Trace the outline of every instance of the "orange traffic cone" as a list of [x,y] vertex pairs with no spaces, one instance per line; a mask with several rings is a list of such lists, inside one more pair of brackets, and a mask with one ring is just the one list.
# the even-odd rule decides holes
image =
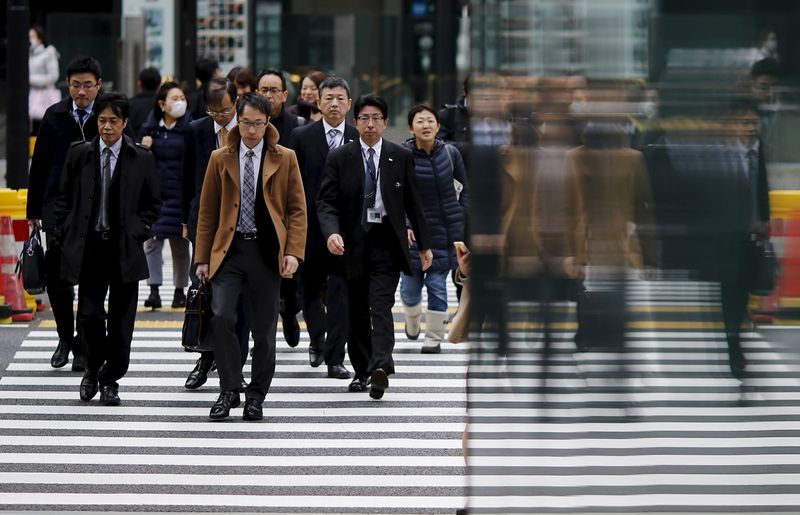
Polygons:
[[3,279],[3,290],[5,301],[11,305],[13,321],[31,321],[33,317],[33,310],[28,306],[21,281],[16,273],[17,256],[14,233],[12,226],[12,220],[10,216],[0,216],[0,267]]

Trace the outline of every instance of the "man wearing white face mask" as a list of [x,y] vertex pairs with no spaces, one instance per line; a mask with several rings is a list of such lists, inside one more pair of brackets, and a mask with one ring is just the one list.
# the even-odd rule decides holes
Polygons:
[[176,82],[167,82],[161,86],[156,95],[153,111],[140,129],[138,136],[142,144],[149,147],[154,155],[161,184],[162,207],[159,218],[152,227],[151,236],[145,243],[145,249],[150,275],[148,282],[151,289],[150,295],[144,305],[156,310],[162,306],[159,290],[162,280],[163,259],[162,254],[165,239],[169,241],[173,259],[173,278],[175,289],[171,307],[182,308],[185,304],[185,295],[184,290],[188,284],[189,262],[189,242],[182,235],[183,205],[182,206],[184,140],[192,117],[187,112],[187,102],[184,94]]

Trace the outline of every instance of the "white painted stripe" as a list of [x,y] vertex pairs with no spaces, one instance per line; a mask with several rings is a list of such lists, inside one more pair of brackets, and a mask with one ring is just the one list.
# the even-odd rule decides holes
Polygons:
[[661,432],[698,432],[723,433],[729,431],[800,431],[800,421],[738,421],[734,423],[728,422],[685,422],[613,422],[568,424],[556,424],[531,422],[517,423],[471,423],[469,427],[471,433],[500,433],[507,434],[542,433],[579,435],[594,432],[614,433]]
[[694,438],[684,437],[662,438],[607,438],[557,439],[553,438],[543,439],[501,439],[503,440],[472,438],[469,442],[469,449],[505,449],[509,451],[518,450],[569,450],[576,451],[612,449],[644,449],[667,448],[713,448],[717,449],[728,448],[734,452],[746,449],[777,447],[799,447],[800,443],[796,437],[780,437]]
[[[432,374],[464,375],[467,371],[467,367],[463,365],[422,365],[414,363],[402,367],[402,374]],[[182,364],[132,363],[128,369],[128,373],[145,372],[174,372],[188,375],[192,368],[192,364]],[[49,372],[54,370],[49,363],[10,363],[6,370],[11,371]],[[286,373],[299,373],[315,371],[309,365],[306,358],[306,365],[284,364],[277,363],[276,371]],[[315,370],[321,375],[326,376],[327,372],[327,367],[320,367]],[[401,369],[400,364],[396,360],[395,364],[397,369]]]
[[[390,388],[399,387],[458,388],[462,389],[466,387],[465,379],[443,379],[433,378],[411,379],[393,376],[390,379]],[[73,375],[68,377],[53,377],[49,376],[27,377],[10,376],[1,378],[0,385],[48,385],[71,386],[80,384],[80,376]],[[290,378],[275,378],[272,382],[272,387],[312,387],[321,388],[346,386],[343,380],[324,377],[314,378]],[[186,379],[182,377],[171,378],[167,377],[124,377],[119,382],[122,387],[178,387],[183,388]]]
[[[534,456],[490,456],[470,455],[468,461],[470,467],[565,467],[612,467],[616,468],[639,467],[689,466],[694,467],[719,466],[729,466],[733,467],[752,466],[800,465],[800,454],[716,455],[706,455],[701,452],[694,454],[689,453],[679,454],[650,454],[617,456],[612,454],[606,455]],[[0,463],[4,459],[0,454]]]
[[800,483],[800,474],[742,474],[732,471],[728,474],[721,473],[711,474],[654,474],[598,475],[484,475],[477,473],[470,475],[468,481],[470,487],[502,488],[507,487],[561,487],[565,488],[584,487],[601,487],[674,486],[768,486]]
[[[444,353],[434,357],[430,355],[416,354],[394,354],[395,364],[423,362],[428,363],[446,361],[466,362],[470,359],[467,353],[447,352],[456,350],[456,346],[444,347]],[[132,349],[131,361],[179,361],[193,366],[199,356],[195,353],[187,353],[182,351],[172,352],[150,352]],[[306,369],[310,368],[308,364],[308,356],[304,353],[277,352],[277,364],[298,362],[306,365]],[[42,351],[18,351],[15,355],[15,359],[40,359],[48,363],[54,350],[50,349]],[[39,347],[39,345],[22,345],[26,347]],[[318,370],[326,370],[323,366]],[[696,355],[690,358],[696,360]]]
[[504,496],[500,497],[488,496],[470,496],[470,507],[477,509],[500,507],[511,510],[515,508],[535,509],[539,513],[546,508],[565,509],[570,508],[579,509],[606,508],[634,508],[641,507],[644,513],[654,506],[691,506],[699,509],[693,513],[701,513],[701,507],[709,506],[718,507],[728,507],[735,512],[742,512],[746,508],[752,507],[759,511],[766,506],[800,506],[800,494],[776,494],[767,492],[758,494],[660,494],[546,496]]
[[[59,447],[73,447],[72,451],[82,447],[143,448],[147,447],[185,449],[367,449],[462,449],[461,437],[455,439],[403,438],[369,439],[354,438],[350,439],[275,439],[270,437],[247,439],[223,438],[174,438],[160,437],[156,438],[134,437],[56,436],[0,436],[0,445],[32,447],[46,446]],[[499,446],[503,441],[498,441]]]
[[[215,401],[219,393],[215,380],[201,389],[193,391],[155,392],[123,391],[124,401],[174,402],[183,402],[194,401],[211,404]],[[290,393],[280,393],[270,392],[267,397],[265,407],[274,402],[290,402],[294,403],[319,402],[335,404],[345,402],[366,402],[362,394],[344,391],[325,393],[308,393],[304,392]],[[449,402],[466,402],[466,392],[451,393],[433,392],[390,392],[380,401],[382,405],[400,402],[418,402],[422,403]],[[78,400],[78,391],[42,391],[0,390],[0,399],[69,400]],[[495,401],[497,396],[491,395],[477,397],[489,401]],[[342,380],[341,385],[346,386],[346,382]]]
[[0,498],[0,505],[23,505],[27,507],[56,505],[61,506],[97,506],[105,511],[107,506],[132,506],[136,507],[161,506],[238,507],[269,508],[346,508],[351,506],[360,512],[371,509],[444,509],[453,510],[464,507],[466,500],[460,496],[315,496],[304,495],[297,496],[172,494],[123,493],[103,494],[32,492],[30,493],[4,493]]
[[[297,433],[381,433],[386,432],[409,433],[463,432],[465,424],[437,422],[425,423],[349,423],[345,422],[327,423],[275,423],[268,421],[257,423],[245,423],[238,420],[241,415],[241,407],[231,411],[231,419],[228,423],[207,421],[203,422],[147,422],[96,420],[82,421],[50,420],[20,420],[0,419],[0,429],[38,430],[121,431],[127,432],[148,431],[171,432],[195,432],[226,433],[233,432],[256,433],[276,432]],[[114,410],[110,407],[109,412]]]
[[104,485],[137,485],[218,486],[224,482],[225,485],[245,486],[298,487],[312,483],[316,486],[323,487],[339,486],[344,487],[370,486],[375,487],[420,487],[463,488],[467,486],[467,477],[460,475],[385,475],[381,474],[365,475],[327,475],[323,474],[301,475],[276,474],[272,475],[247,475],[227,474],[223,476],[215,474],[148,474],[50,473],[0,473],[0,484],[55,484],[64,485],[81,484]]
[[453,456],[421,455],[401,456],[391,455],[369,456],[339,453],[331,456],[255,455],[237,456],[233,455],[147,454],[126,454],[62,453],[58,454],[42,453],[0,453],[0,463],[9,464],[32,464],[107,465],[188,466],[201,464],[209,469],[215,467],[275,467],[279,468],[298,467],[350,467],[365,466],[382,468],[397,467],[464,467],[464,457],[459,455]]
[[[792,416],[798,415],[797,406],[778,406],[760,407],[748,406],[726,407],[686,407],[634,407],[629,410],[641,417],[686,417],[687,421],[692,417],[754,417],[783,415]],[[512,408],[481,408],[469,410],[470,417],[477,418],[498,417],[514,419],[514,418],[533,417],[544,414],[555,417],[577,418],[599,416],[611,416],[617,414],[625,415],[625,410],[621,408],[584,408],[577,405],[567,408],[526,409],[522,406],[516,406]],[[619,396],[619,400],[624,400],[625,396]],[[4,407],[0,406],[0,412]],[[800,439],[796,442],[800,445]]]
[[[367,408],[339,407],[303,408],[272,408],[268,406],[264,413],[265,417],[272,419],[300,417],[396,417],[459,417],[466,416],[466,408],[434,407],[395,407],[375,406]],[[164,408],[119,406],[110,411],[109,407],[97,405],[79,406],[24,405],[0,405],[0,413],[24,415],[38,414],[50,416],[67,415],[100,415],[154,417],[152,416],[171,417],[194,417],[207,416],[211,407],[170,407]]]

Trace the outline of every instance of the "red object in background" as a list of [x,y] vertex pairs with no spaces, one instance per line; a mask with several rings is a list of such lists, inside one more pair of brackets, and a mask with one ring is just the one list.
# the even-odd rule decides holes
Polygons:
[[787,219],[784,225],[784,254],[781,261],[782,265],[782,271],[778,286],[782,298],[800,298],[800,211],[794,211],[790,219]]
[[19,242],[26,241],[30,235],[30,231],[27,220],[23,219],[24,220],[13,220],[12,224],[15,241]]

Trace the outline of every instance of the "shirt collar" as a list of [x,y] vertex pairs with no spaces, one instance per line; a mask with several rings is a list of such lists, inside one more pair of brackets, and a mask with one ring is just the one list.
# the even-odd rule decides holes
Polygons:
[[[87,115],[87,116],[91,115],[93,108],[95,102],[93,100],[84,110],[86,111]],[[75,112],[79,109],[77,105],[73,99],[72,104],[72,108],[73,112]]]
[[164,122],[164,118],[160,118],[158,126],[163,127],[169,130],[170,129],[174,128],[177,124],[177,120],[171,125],[173,126],[167,126],[165,120]]
[[[225,127],[228,131],[232,130],[237,125],[238,121],[236,115],[234,115],[232,119],[230,121]],[[214,130],[215,134],[219,133],[219,132],[223,127],[215,121],[213,121],[214,125]]]
[[107,147],[111,149],[112,154],[116,157],[118,156],[121,149],[123,138],[124,137],[120,137],[111,147],[108,147],[105,143],[102,138],[99,138],[99,147],[101,154]]
[[338,129],[340,134],[343,135],[344,133],[345,126],[346,122],[344,120],[337,126],[333,126],[327,123],[327,122],[323,117],[322,122],[323,120],[324,131],[326,135],[328,134],[331,129]]
[[747,154],[751,149],[757,153],[759,150],[759,141],[757,138],[753,145],[746,147],[740,142],[742,141],[737,140],[736,145],[739,152],[743,154]]
[[363,140],[364,139],[359,138],[359,140],[362,150],[365,154],[365,156],[369,148],[373,148],[378,156],[380,155],[382,146],[382,140],[383,142],[382,136],[377,143],[371,147],[368,146]]
[[240,156],[244,157],[248,150],[252,150],[254,153],[256,158],[260,159],[262,152],[264,144],[264,139],[262,138],[256,146],[251,149],[247,147],[243,141],[240,141],[239,152],[240,152]]

